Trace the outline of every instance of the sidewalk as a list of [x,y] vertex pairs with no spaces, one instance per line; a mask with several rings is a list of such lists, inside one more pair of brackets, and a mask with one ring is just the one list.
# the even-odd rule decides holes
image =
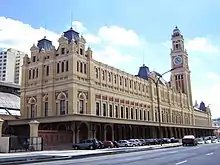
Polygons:
[[49,151],[27,152],[13,153],[4,153],[0,154],[0,164],[8,165],[11,164],[23,164],[28,163],[39,162],[44,161],[42,162],[58,160],[77,159],[87,157],[91,157],[104,155],[117,154],[123,153],[134,152],[158,149],[176,147],[181,146],[181,143],[174,143],[172,144],[163,144],[163,146],[158,145],[146,146],[133,147],[113,148],[102,149],[92,150],[67,150],[61,151],[57,150]]

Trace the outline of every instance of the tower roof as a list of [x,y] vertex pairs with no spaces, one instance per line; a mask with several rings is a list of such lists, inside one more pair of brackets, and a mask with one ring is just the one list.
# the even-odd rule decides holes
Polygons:
[[149,74],[150,72],[148,67],[144,64],[143,63],[143,67],[142,65],[139,69],[138,75],[135,76],[137,76],[144,79],[148,80]]
[[53,48],[52,41],[51,41],[47,39],[46,38],[45,36],[43,39],[39,40],[37,46],[39,49],[40,52],[43,48],[45,51],[51,51]]
[[70,43],[72,41],[70,40],[78,41],[79,37],[79,33],[74,30],[73,30],[72,26],[68,31],[64,32],[64,37],[66,37],[67,38]]

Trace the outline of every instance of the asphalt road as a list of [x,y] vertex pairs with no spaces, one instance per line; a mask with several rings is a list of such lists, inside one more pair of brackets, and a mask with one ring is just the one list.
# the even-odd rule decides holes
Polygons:
[[81,159],[69,160],[63,161],[35,163],[31,165],[89,165],[148,165],[203,165],[216,165],[220,164],[220,143],[216,144],[207,144],[199,145],[195,147],[181,147],[165,149],[146,151],[130,153],[121,154],[115,155],[111,155],[95,157],[85,158]]

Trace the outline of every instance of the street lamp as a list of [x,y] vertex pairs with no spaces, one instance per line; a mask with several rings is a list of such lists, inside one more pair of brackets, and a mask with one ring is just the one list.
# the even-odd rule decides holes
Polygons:
[[160,80],[163,76],[164,75],[178,68],[175,68],[177,67],[173,68],[167,71],[162,74],[161,74],[157,72],[153,72],[155,73],[157,77],[156,80],[154,78],[150,77],[147,78],[150,78],[152,80],[156,87],[157,102],[158,112],[159,120],[158,118],[159,122],[158,120],[159,124],[159,130],[160,144],[162,147],[162,133],[161,129],[162,131],[161,126],[161,116],[160,105],[159,90],[159,84]]

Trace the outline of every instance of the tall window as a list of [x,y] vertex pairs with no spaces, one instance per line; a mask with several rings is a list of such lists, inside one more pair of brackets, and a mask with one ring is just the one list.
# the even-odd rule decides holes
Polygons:
[[56,70],[57,68],[57,73],[61,72],[60,71],[60,65],[61,64],[57,63],[57,67]]
[[36,117],[36,115],[35,104],[31,104],[30,108],[31,106],[31,117],[32,119]]
[[79,102],[79,113],[83,114],[84,112],[84,102],[85,101],[81,100]]
[[140,110],[140,120],[142,120],[142,110]]
[[69,69],[69,64],[67,60],[66,62],[66,71],[70,70]]
[[58,100],[59,100],[57,103],[57,108],[59,108],[59,113],[60,115],[64,115],[67,114],[68,108],[68,101],[66,95],[64,93],[60,93],[58,96]]
[[66,113],[65,100],[60,100],[60,115],[64,115]]
[[136,121],[138,118],[138,111],[139,110],[135,109]]
[[126,107],[126,117],[128,120],[129,116],[128,107]]
[[64,62],[62,62],[61,65],[61,72],[64,72]]
[[49,76],[49,65],[47,65],[46,68],[46,76]]
[[146,111],[144,109],[144,120],[146,120]]
[[87,72],[87,66],[88,65],[84,64],[84,74],[88,73]]
[[113,117],[113,107],[111,103],[109,106],[109,116],[112,117]]
[[45,102],[44,105],[44,116],[48,116],[48,102]]
[[96,78],[100,77],[99,76],[98,68],[95,68],[96,72]]
[[103,116],[106,116],[107,113],[105,112],[107,111],[106,108],[106,103],[103,103]]
[[96,115],[99,116],[100,114],[100,103],[98,102],[96,102]]
[[124,118],[124,109],[122,105],[121,108],[121,118]]
[[118,105],[115,105],[115,117],[118,118]]
[[134,119],[133,112],[133,108],[131,108],[131,119]]
[[80,72],[83,73],[83,65],[81,61],[80,64]]

